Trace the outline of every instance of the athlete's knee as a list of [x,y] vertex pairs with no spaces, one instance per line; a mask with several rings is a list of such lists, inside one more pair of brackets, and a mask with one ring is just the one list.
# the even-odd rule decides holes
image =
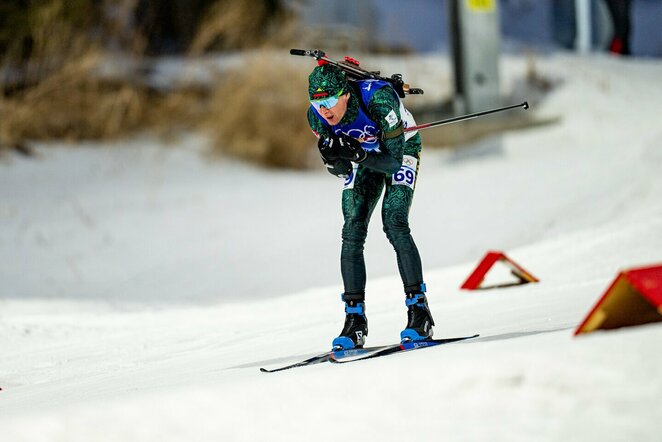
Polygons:
[[400,239],[409,237],[411,232],[409,227],[408,218],[406,214],[396,212],[390,213],[385,211],[383,221],[383,230],[391,243]]
[[358,246],[362,247],[365,242],[367,235],[368,225],[367,221],[353,218],[349,218],[345,220],[342,232],[343,245]]

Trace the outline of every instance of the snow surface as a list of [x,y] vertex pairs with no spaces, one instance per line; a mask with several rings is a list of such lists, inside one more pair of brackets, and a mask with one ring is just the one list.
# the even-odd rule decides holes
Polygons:
[[[284,364],[323,351],[343,325],[339,275],[340,182],[321,170],[303,173],[267,171],[230,161],[210,162],[201,154],[206,140],[191,137],[165,147],[148,138],[112,146],[42,146],[37,159],[5,158],[0,165],[0,424],[6,441],[261,440],[660,441],[659,423],[662,418],[662,326],[657,324],[573,338],[573,331],[621,269],[662,262],[662,65],[659,61],[554,55],[538,60],[538,70],[562,82],[534,111],[541,116],[561,116],[561,124],[512,133],[455,151],[425,149],[412,214],[412,229],[421,253],[438,337],[481,333],[476,340],[341,366],[324,364],[273,374],[260,373],[257,367]],[[394,256],[374,216],[366,249],[369,276],[367,299],[371,346],[396,341],[406,317]],[[501,249],[541,280],[538,284],[473,292],[458,289],[482,256],[489,249]],[[511,56],[504,61],[505,87],[525,72],[526,60]],[[433,77],[441,72],[423,72],[418,78]]]

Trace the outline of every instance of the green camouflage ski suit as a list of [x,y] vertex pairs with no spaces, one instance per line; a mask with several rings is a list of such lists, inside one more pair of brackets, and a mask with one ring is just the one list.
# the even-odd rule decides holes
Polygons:
[[[343,299],[361,301],[365,298],[366,271],[363,251],[371,215],[385,189],[381,212],[383,229],[396,252],[399,271],[403,282],[405,293],[419,290],[423,281],[421,258],[410,232],[408,215],[412,203],[421,148],[421,139],[418,133],[409,133],[406,142],[404,132],[393,138],[380,140],[378,149],[368,152],[367,158],[357,166],[344,159],[339,159],[327,165],[331,174],[347,178],[342,195],[342,210],[344,218],[342,233],[341,270],[344,286]],[[404,117],[401,113],[404,108],[394,90],[388,85],[374,91],[369,103],[359,103],[361,96],[355,85],[351,90],[346,113],[337,126],[331,127],[310,107],[308,114],[308,121],[313,131],[320,137],[332,136],[332,130],[350,124],[359,116],[360,108],[373,121],[379,125],[378,129],[383,133],[399,125]],[[403,160],[410,165],[404,169]],[[408,178],[402,180],[405,171]]]

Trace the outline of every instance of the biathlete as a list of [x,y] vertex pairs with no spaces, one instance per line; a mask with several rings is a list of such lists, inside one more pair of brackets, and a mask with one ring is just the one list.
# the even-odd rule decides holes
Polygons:
[[344,286],[345,320],[344,327],[332,344],[334,348],[350,349],[363,346],[368,332],[365,302],[366,272],[363,252],[370,218],[384,190],[381,212],[384,231],[396,253],[399,272],[403,281],[408,320],[405,328],[400,335],[402,341],[425,340],[432,337],[434,322],[428,306],[420,256],[410,231],[408,218],[416,183],[422,141],[417,131],[404,132],[404,128],[416,125],[412,116],[406,108],[389,82],[378,80],[348,80],[344,71],[337,66],[320,61],[309,76],[309,100],[308,121],[318,140],[318,147],[324,164],[332,174],[345,179],[342,195],[342,208],[344,223],[342,231],[341,272]]

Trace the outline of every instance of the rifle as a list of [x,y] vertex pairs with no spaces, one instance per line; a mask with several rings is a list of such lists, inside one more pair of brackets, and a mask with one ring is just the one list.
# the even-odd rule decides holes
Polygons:
[[390,77],[384,77],[380,76],[380,71],[369,71],[360,67],[359,61],[351,57],[345,56],[343,63],[327,57],[324,51],[317,49],[312,50],[294,49],[290,49],[290,54],[300,56],[309,56],[314,58],[319,61],[323,61],[341,68],[348,76],[352,80],[360,80],[371,79],[384,81],[390,83],[400,98],[405,98],[405,94],[424,94],[423,90],[419,88],[413,88],[408,84],[404,82],[401,74],[394,74]]

